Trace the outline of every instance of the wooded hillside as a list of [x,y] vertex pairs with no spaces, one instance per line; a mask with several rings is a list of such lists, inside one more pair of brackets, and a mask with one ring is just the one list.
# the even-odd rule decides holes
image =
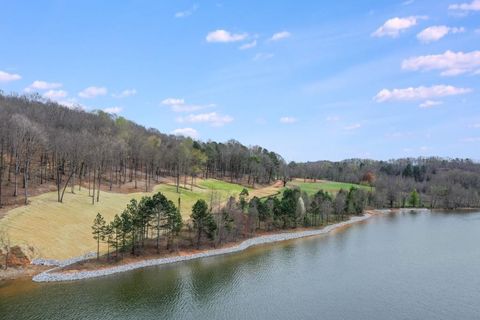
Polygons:
[[[233,139],[225,143],[195,141],[189,138],[164,134],[155,129],[144,127],[126,119],[100,111],[89,112],[79,109],[71,109],[35,96],[0,95],[0,205],[19,203],[28,203],[28,196],[31,190],[56,189],[59,203],[63,201],[65,190],[75,185],[88,188],[92,203],[99,202],[100,190],[130,190],[147,191],[164,176],[175,180],[177,187],[193,184],[195,177],[215,178],[250,186],[257,184],[268,184],[277,179],[287,180],[291,178],[318,179],[364,184],[376,189],[369,204],[376,207],[395,207],[420,206],[437,208],[480,207],[480,164],[469,159],[411,158],[383,161],[354,159],[337,162],[325,161],[286,164],[279,154],[258,146],[245,146]],[[418,193],[418,200],[411,202],[413,193]]]
[[157,183],[162,176],[175,177],[178,189],[181,183],[186,185],[198,176],[221,179],[253,186],[257,183],[266,184],[279,177],[284,160],[278,154],[258,146],[247,147],[234,140],[223,143],[194,141],[188,138],[164,134],[155,129],[144,127],[122,117],[118,117],[101,111],[87,112],[80,109],[71,109],[50,101],[46,101],[34,96],[12,96],[0,95],[0,117],[2,125],[0,129],[0,206],[19,202],[28,203],[28,197],[31,190],[50,184],[50,189],[54,186],[58,193],[58,201],[62,202],[66,189],[77,185],[89,187],[92,203],[99,202],[100,190],[118,190],[127,184],[129,188],[148,191],[153,183]]

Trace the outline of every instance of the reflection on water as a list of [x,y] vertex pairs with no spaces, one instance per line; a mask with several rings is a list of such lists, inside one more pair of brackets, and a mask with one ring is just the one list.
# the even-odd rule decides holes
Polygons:
[[319,319],[459,319],[476,319],[480,313],[480,279],[477,274],[480,263],[480,213],[436,213],[403,211],[395,214],[387,214],[324,236],[300,239],[279,244],[256,247],[242,253],[138,270],[104,278],[68,283],[37,283],[21,280],[4,284],[0,288],[0,319]]

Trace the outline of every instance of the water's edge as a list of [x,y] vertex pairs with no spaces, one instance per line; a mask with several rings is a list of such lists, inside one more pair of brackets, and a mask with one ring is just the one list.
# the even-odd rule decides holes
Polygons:
[[129,264],[96,270],[74,272],[72,273],[54,272],[69,264],[62,264],[61,267],[57,267],[43,272],[33,277],[32,280],[36,282],[47,282],[70,281],[86,279],[106,276],[114,274],[152,266],[167,264],[215,256],[239,252],[247,249],[253,246],[307,237],[324,234],[338,228],[365,220],[377,214],[385,213],[385,210],[375,210],[374,213],[367,213],[362,216],[356,216],[349,219],[349,220],[327,226],[321,229],[296,232],[290,232],[260,236],[248,239],[235,246],[225,248],[208,250],[209,251],[183,256],[177,256],[154,259],[145,260]]

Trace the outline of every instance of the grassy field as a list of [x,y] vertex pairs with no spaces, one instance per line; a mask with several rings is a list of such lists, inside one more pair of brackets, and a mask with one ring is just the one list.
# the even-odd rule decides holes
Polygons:
[[[6,229],[13,245],[33,246],[37,255],[42,258],[59,259],[64,259],[85,254],[96,250],[96,243],[92,238],[91,229],[92,221],[99,211],[107,221],[112,220],[115,214],[120,214],[132,198],[139,199],[143,196],[161,192],[177,205],[180,196],[181,210],[183,218],[187,220],[191,212],[191,208],[198,199],[203,199],[210,203],[221,205],[232,195],[238,195],[244,187],[239,185],[212,179],[205,180],[197,179],[191,191],[189,183],[177,193],[175,185],[171,184],[161,184],[156,186],[152,192],[148,193],[141,192],[124,194],[120,193],[101,192],[100,202],[92,205],[87,189],[83,188],[80,192],[73,194],[66,192],[63,203],[57,203],[57,192],[50,192],[32,197],[29,205],[12,209],[0,221],[0,230]],[[348,189],[352,186],[369,189],[368,187],[351,184],[326,181],[312,182],[304,182],[300,178],[290,182],[287,186],[298,186],[309,194],[313,194],[321,189],[333,193],[338,192],[341,188]],[[254,189],[247,188],[251,197],[256,196],[260,198],[282,193],[283,186],[280,181],[272,185]]]
[[66,193],[62,204],[56,201],[57,192],[49,192],[38,196],[32,197],[29,205],[11,209],[4,218],[0,219],[0,230],[5,229],[10,237],[12,244],[33,246],[39,257],[55,259],[64,259],[84,254],[95,250],[96,246],[91,234],[91,225],[95,216],[99,211],[108,222],[117,214],[121,213],[132,198],[139,199],[144,196],[160,191],[176,204],[181,198],[181,212],[184,219],[188,219],[194,202],[201,198],[209,202],[213,199],[218,203],[225,202],[230,195],[238,195],[244,187],[212,179],[206,180],[198,179],[191,192],[189,184],[186,188],[180,188],[180,194],[176,193],[176,187],[171,184],[165,184],[157,185],[151,193],[132,193],[126,194],[101,192],[99,203],[92,205],[91,200],[88,196],[88,190],[84,189],[76,194]]
[[348,190],[352,187],[361,188],[366,190],[370,190],[370,187],[362,185],[355,184],[330,181],[325,181],[325,180],[314,182],[304,182],[303,179],[295,179],[287,184],[287,186],[295,186],[299,187],[303,191],[305,191],[308,195],[312,195],[319,191],[319,190],[323,190],[333,194],[336,194],[340,189]]

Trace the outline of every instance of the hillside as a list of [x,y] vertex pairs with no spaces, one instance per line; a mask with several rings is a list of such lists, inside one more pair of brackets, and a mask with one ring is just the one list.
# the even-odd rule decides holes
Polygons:
[[[66,192],[64,202],[60,203],[56,201],[57,192],[48,192],[31,198],[29,206],[23,206],[9,210],[5,217],[0,220],[0,229],[6,229],[9,235],[13,245],[33,246],[38,256],[51,259],[64,259],[95,251],[95,242],[92,238],[91,228],[92,222],[99,211],[107,220],[112,220],[115,214],[120,214],[130,200],[135,199],[139,200],[142,196],[151,195],[157,192],[161,192],[177,204],[180,197],[181,201],[181,212],[184,220],[188,220],[191,213],[191,208],[196,200],[203,199],[215,206],[220,206],[231,196],[238,196],[243,187],[239,185],[212,179],[204,180],[199,179],[193,189],[181,188],[180,193],[176,193],[176,185],[171,183],[156,185],[152,192],[122,193],[104,192],[100,202],[92,205],[88,196],[88,190],[84,188],[74,194]],[[253,195],[265,196],[276,193],[277,188],[272,186],[248,191]]]

